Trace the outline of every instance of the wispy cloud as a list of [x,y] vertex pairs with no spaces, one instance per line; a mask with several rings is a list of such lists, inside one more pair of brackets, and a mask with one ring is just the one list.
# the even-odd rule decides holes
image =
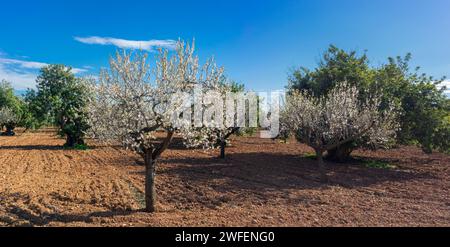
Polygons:
[[6,64],[17,65],[23,68],[34,69],[39,69],[47,65],[46,63],[37,62],[21,60],[14,59],[2,58],[0,56],[0,64]]
[[[4,58],[0,57],[0,64],[7,65],[12,65],[20,68],[29,69],[40,69],[45,66],[50,65],[49,64],[41,62],[30,61],[14,59]],[[76,74],[80,73],[87,72],[89,68],[88,67],[85,67],[81,68],[72,68],[72,72]]]
[[81,74],[89,71],[87,69],[77,68],[72,68],[72,72],[75,74]]
[[35,86],[35,82],[37,75],[37,73],[22,71],[24,72],[19,72],[15,70],[8,68],[2,64],[0,64],[0,80],[5,80],[12,83],[12,86],[17,90],[23,90],[29,88],[34,88]]
[[105,45],[112,45],[124,49],[140,49],[148,51],[154,51],[154,48],[158,47],[170,49],[174,49],[176,46],[176,40],[153,40],[143,41],[129,40],[107,37],[89,36],[91,37],[75,37],[74,39],[82,43],[88,44]]
[[[12,83],[12,85],[16,90],[21,90],[29,88],[34,88],[36,79],[38,74],[38,70],[43,67],[49,64],[42,62],[30,61],[18,59],[5,58],[3,52],[0,56],[0,80],[6,80]],[[84,73],[88,72],[88,68],[72,68],[72,72],[76,74]]]

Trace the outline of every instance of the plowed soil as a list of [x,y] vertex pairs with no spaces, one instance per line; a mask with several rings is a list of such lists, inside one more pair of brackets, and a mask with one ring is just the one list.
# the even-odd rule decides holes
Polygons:
[[[174,145],[164,153],[158,164],[157,177],[158,213],[146,213],[140,210],[143,206],[144,170],[140,157],[119,147],[106,147],[90,141],[91,149],[84,151],[62,149],[63,140],[57,137],[53,130],[43,130],[36,133],[22,133],[14,137],[0,137],[0,226],[450,226],[450,155],[436,153],[428,156],[415,147],[403,147],[387,151],[358,151],[354,153],[356,160],[348,164],[326,163],[331,182],[327,184],[320,183],[315,160],[304,156],[312,151],[306,146],[292,142],[288,144],[254,137],[236,137],[227,151],[229,156],[224,160],[216,159],[217,151],[189,150]],[[380,168],[370,168],[363,164],[363,160],[383,161],[396,166],[390,169]]]

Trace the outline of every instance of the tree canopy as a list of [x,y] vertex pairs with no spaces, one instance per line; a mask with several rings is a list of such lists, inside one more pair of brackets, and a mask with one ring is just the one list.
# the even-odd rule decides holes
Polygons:
[[84,139],[85,133],[89,126],[86,120],[86,105],[89,95],[89,89],[84,79],[76,78],[70,67],[62,65],[49,65],[42,68],[36,82],[36,90],[29,90],[25,98],[29,105],[29,110],[41,123],[50,124],[58,126],[60,134],[66,137],[66,146],[71,147],[79,145],[84,145]]

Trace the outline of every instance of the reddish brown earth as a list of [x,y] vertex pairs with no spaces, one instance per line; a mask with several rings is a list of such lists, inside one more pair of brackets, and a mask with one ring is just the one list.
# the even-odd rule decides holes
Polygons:
[[[315,161],[303,156],[312,150],[303,145],[255,138],[235,138],[232,147],[228,148],[228,159],[222,160],[216,159],[217,151],[187,150],[176,145],[164,153],[157,170],[158,212],[153,214],[140,211],[143,206],[143,167],[139,156],[120,148],[106,147],[90,142],[93,148],[86,151],[64,150],[60,147],[65,141],[57,138],[51,130],[34,133],[26,133],[13,137],[0,137],[0,226],[325,226],[450,226],[450,155],[436,153],[428,156],[415,147],[403,147],[394,150],[373,152],[359,151],[354,154],[357,160],[350,164],[327,163],[327,169],[331,180],[329,184],[320,183]],[[361,160],[383,160],[396,166],[391,169],[369,168],[361,164]]]

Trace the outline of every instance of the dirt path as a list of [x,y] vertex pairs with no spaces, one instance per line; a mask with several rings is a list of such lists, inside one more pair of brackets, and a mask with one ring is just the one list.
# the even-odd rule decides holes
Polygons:
[[396,169],[382,169],[368,168],[356,163],[347,165],[327,164],[332,183],[325,185],[320,183],[314,160],[301,157],[312,150],[300,144],[286,144],[255,138],[237,138],[229,149],[229,157],[224,161],[213,158],[217,153],[198,150],[185,150],[175,145],[163,155],[158,167],[157,188],[159,213],[147,214],[139,210],[143,205],[143,168],[139,157],[120,148],[104,147],[98,145],[87,151],[65,150],[61,148],[64,141],[56,137],[50,129],[36,133],[28,133],[13,137],[0,137],[0,226],[32,225],[37,226],[177,226],[181,225],[232,226],[319,226],[342,225],[352,226],[427,225],[450,225],[450,156],[442,154],[424,155],[419,149],[408,147],[390,151],[368,152],[356,152],[356,156],[365,159],[381,159],[396,165]]

